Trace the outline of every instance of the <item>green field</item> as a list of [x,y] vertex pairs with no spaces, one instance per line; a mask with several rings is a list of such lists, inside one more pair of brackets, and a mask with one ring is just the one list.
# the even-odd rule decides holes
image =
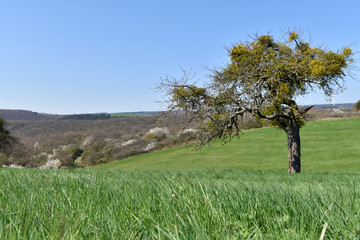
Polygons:
[[90,169],[68,170],[0,169],[0,239],[319,239],[324,224],[328,224],[324,239],[360,239],[360,118],[345,119],[310,122],[302,130],[303,171],[299,174],[287,174],[286,136],[281,131],[270,128],[248,131],[224,147],[219,141],[197,153],[185,147],[181,147],[147,154]]
[[153,116],[157,114],[159,114],[159,112],[130,112],[128,113],[110,113],[110,115],[112,118],[121,117],[128,117],[145,116]]
[[[185,146],[168,149],[138,156],[107,164],[95,166],[95,169],[205,169],[230,169],[280,171],[287,172],[288,162],[287,143],[286,134],[281,130],[274,128],[265,128],[247,131],[224,146],[222,140],[212,144],[208,147],[206,146],[199,151],[195,151],[191,148]],[[300,131],[302,148],[302,172],[329,172],[360,173],[360,118],[349,118],[347,119],[325,120],[312,122],[308,122]]]
[[292,175],[285,173],[258,171],[226,170],[118,170],[96,171],[83,170],[69,171],[49,171],[14,169],[0,169],[0,239],[318,239],[325,222],[329,226],[326,232],[327,239],[360,239],[360,176],[349,174],[313,174],[307,173]]

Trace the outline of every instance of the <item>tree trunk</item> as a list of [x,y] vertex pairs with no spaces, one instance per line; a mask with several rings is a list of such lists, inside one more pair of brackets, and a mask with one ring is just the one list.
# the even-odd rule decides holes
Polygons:
[[300,158],[301,153],[300,152],[300,135],[299,130],[300,128],[298,124],[294,121],[289,121],[291,122],[289,126],[286,129],[288,145],[288,149],[289,163],[288,172],[291,173],[299,173],[301,169]]

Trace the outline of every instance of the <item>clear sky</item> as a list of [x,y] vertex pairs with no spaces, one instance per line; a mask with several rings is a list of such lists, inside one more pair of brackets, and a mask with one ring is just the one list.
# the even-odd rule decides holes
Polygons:
[[[248,36],[257,33],[270,33],[280,37],[282,32],[295,27],[302,30],[317,45],[323,44],[333,51],[346,46],[350,46],[358,53],[360,49],[360,1],[356,0],[312,0],[292,1],[286,0],[258,1],[240,0],[234,1],[190,0],[174,1],[168,0],[158,1],[116,0],[60,0],[56,1],[40,0],[8,1],[2,0],[0,4],[0,76],[1,85],[0,109],[23,109],[46,113],[84,113],[107,112],[145,111],[162,110],[156,101],[161,99],[161,94],[152,90],[165,74],[177,77],[181,76],[181,67],[196,73],[196,77],[200,82],[206,80],[207,71],[204,67],[222,66],[229,60],[225,48],[241,41],[249,40]],[[347,78],[347,90],[335,97],[335,103],[355,102],[360,99],[360,81]],[[323,95],[314,93],[299,100],[303,104],[313,104],[326,103]],[[356,54],[356,67],[360,68],[359,58],[360,54]],[[360,72],[353,72],[354,79],[360,79]]]

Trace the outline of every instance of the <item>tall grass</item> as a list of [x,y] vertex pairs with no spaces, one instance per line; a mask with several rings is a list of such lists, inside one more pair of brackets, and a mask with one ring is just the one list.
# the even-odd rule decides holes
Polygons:
[[355,174],[318,174],[304,173],[297,175],[275,172],[224,170],[161,170],[65,171],[10,169],[0,169],[0,239],[7,239],[318,239],[324,224],[329,223],[325,237],[329,239],[360,239],[360,176]]

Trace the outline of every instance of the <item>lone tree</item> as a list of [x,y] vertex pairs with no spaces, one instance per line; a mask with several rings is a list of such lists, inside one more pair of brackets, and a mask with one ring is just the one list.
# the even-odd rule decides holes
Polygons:
[[262,35],[256,36],[250,41],[241,43],[229,49],[230,62],[224,67],[211,70],[210,83],[202,87],[196,86],[189,73],[184,72],[184,76],[179,79],[168,77],[163,78],[158,88],[164,91],[169,98],[167,103],[169,112],[181,111],[186,113],[189,121],[195,120],[202,135],[201,146],[216,138],[226,138],[241,132],[239,121],[244,113],[248,112],[257,118],[268,120],[272,126],[276,126],[284,130],[287,136],[289,162],[288,173],[297,173],[301,171],[300,156],[300,127],[304,125],[306,118],[306,113],[313,107],[300,108],[295,101],[296,97],[305,95],[311,91],[321,89],[328,98],[343,88],[345,71],[349,70],[352,62],[352,51],[349,47],[334,51],[319,47],[314,47],[304,40],[295,32],[291,32],[282,40],[276,41],[272,35]]

